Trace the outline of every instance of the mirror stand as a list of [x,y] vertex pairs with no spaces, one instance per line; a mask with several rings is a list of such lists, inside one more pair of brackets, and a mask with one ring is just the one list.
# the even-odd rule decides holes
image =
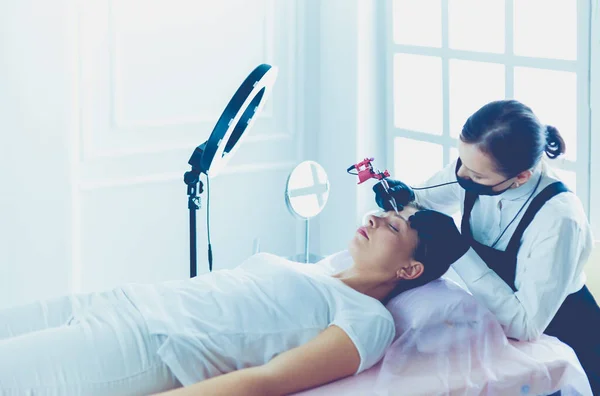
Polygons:
[[323,167],[314,161],[303,161],[293,169],[288,178],[285,191],[286,204],[291,214],[304,221],[304,250],[303,254],[298,254],[292,259],[297,262],[312,263],[311,259],[319,259],[319,257],[310,254],[310,219],[318,215],[323,209],[327,202],[329,194],[329,181],[326,173]]
[[309,257],[310,253],[309,246],[310,242],[309,241],[310,232],[309,231],[310,227],[309,221],[310,223],[310,218],[306,218],[305,221],[305,263],[309,263]]

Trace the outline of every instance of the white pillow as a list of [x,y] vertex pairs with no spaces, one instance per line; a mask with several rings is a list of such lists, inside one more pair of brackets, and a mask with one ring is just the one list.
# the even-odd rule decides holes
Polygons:
[[386,306],[394,318],[396,324],[397,332],[409,329],[417,329],[444,324],[451,325],[479,320],[482,316],[481,307],[474,297],[452,280],[443,277],[427,284],[404,292],[390,300]]
[[452,349],[465,350],[469,348],[476,348],[480,350],[487,350],[495,346],[502,346],[506,341],[503,331],[493,314],[484,306],[476,301],[474,297],[452,280],[443,277],[425,285],[405,292],[390,300],[386,306],[394,318],[396,329],[396,339],[403,337],[403,344],[412,344],[420,353],[444,353]]

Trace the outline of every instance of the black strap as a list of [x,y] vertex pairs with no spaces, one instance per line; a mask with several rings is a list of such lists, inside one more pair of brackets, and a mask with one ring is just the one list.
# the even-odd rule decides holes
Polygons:
[[470,224],[470,217],[474,204],[478,198],[477,194],[472,193],[470,192],[466,192],[464,201],[463,214],[461,222],[461,234],[465,237],[471,239],[473,238],[471,229]]
[[535,196],[522,218],[514,232],[505,251],[510,251],[517,252],[520,246],[522,236],[525,230],[529,225],[537,213],[546,202],[558,194],[569,191],[567,187],[560,181],[551,184],[544,188],[540,193]]

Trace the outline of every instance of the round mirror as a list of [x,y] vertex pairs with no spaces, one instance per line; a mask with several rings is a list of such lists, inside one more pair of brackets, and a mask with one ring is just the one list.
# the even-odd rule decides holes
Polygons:
[[285,193],[287,206],[293,214],[303,219],[309,219],[319,214],[323,209],[328,199],[329,193],[329,181],[326,173],[323,167],[319,164],[313,161],[304,161],[297,165],[290,174],[287,181]]

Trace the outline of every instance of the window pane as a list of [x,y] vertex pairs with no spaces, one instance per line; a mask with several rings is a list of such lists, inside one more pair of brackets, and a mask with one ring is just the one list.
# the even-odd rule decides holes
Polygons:
[[441,39],[442,35],[441,30],[442,21],[441,12],[441,0],[393,0],[393,28],[394,42],[401,44],[436,47],[441,47]]
[[453,137],[458,137],[467,118],[484,105],[491,101],[503,99],[505,96],[505,67],[501,64],[468,61],[451,59],[449,63],[449,109],[450,135]]
[[571,60],[577,60],[577,0],[550,1],[546,0],[516,0],[514,4],[514,53],[521,56],[552,58]]
[[516,67],[514,75],[515,83],[514,91],[516,99],[531,107],[542,123],[552,125],[558,129],[566,143],[567,149],[565,158],[575,160],[577,149],[577,77],[575,73],[522,67]]
[[576,182],[577,176],[575,172],[571,171],[564,170],[557,167],[551,167],[552,171],[554,171],[561,180],[569,189],[575,193],[576,193]]
[[449,44],[450,48],[455,49],[484,52],[501,53],[505,52],[505,0],[449,0],[448,5],[448,11],[449,25],[448,23]]
[[441,135],[443,126],[442,107],[442,87],[441,58],[427,56],[403,54],[395,54],[394,59],[394,123],[396,127],[425,132],[433,134]]
[[410,185],[421,183],[443,167],[443,147],[437,144],[399,137],[394,139],[394,172],[393,177],[402,181]]

